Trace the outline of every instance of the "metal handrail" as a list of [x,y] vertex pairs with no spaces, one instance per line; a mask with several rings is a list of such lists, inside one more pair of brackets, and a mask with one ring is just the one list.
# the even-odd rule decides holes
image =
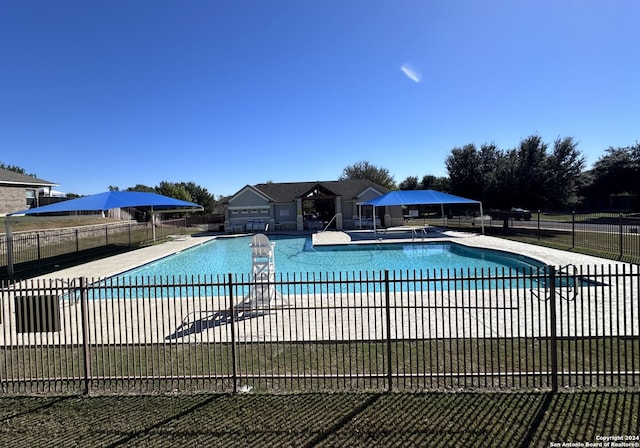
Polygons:
[[325,227],[322,231],[323,232],[325,232],[335,219],[336,219],[337,215],[337,214],[332,217],[332,218]]

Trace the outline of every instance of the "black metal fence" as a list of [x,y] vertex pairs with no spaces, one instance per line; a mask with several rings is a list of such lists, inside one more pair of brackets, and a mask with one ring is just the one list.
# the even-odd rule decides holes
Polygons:
[[600,266],[548,268],[517,273],[503,271],[357,272],[349,274],[279,275],[274,283],[256,283],[236,274],[220,277],[176,277],[91,280],[85,278],[0,284],[2,293],[0,383],[4,394],[148,393],[241,392],[434,390],[485,389],[636,388],[640,385],[640,273],[637,266],[616,264]]
[[[145,243],[151,242],[156,238],[163,238],[169,235],[185,232],[185,219],[157,221],[155,227],[149,222],[128,221],[124,222],[68,228],[51,229],[39,231],[13,232],[10,243],[5,235],[0,235],[0,276],[8,276],[8,263],[13,264],[13,273],[32,272],[62,263],[66,260],[75,259],[83,255],[90,255],[102,252],[108,253],[122,247],[136,247]],[[11,258],[7,255],[10,249],[12,250]]]
[[[561,213],[543,213],[539,211],[532,213],[531,220],[503,219],[485,219],[484,224],[488,233],[496,233],[502,236],[515,235],[520,239],[534,243],[544,243],[551,244],[564,249],[582,249],[586,251],[593,251],[613,259],[636,263],[640,263],[640,213],[613,213],[609,212],[595,213],[579,213],[575,212]],[[446,227],[480,231],[480,218],[469,216],[456,216],[446,221]],[[430,220],[435,225],[442,225],[442,221]]]

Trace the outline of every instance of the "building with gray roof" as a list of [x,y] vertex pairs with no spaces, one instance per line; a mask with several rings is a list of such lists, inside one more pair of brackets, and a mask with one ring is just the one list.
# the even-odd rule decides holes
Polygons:
[[[279,183],[265,183],[245,186],[226,201],[225,208],[225,228],[227,232],[245,232],[272,230],[319,230],[328,226],[337,230],[361,228],[370,224],[366,221],[372,217],[372,206],[362,206],[367,202],[388,192],[387,188],[365,179],[345,179],[347,180]],[[379,215],[385,221],[381,224],[389,226],[402,224],[402,207],[386,207],[385,211]]]
[[0,168],[0,216],[5,216],[6,214],[27,208],[40,206],[38,191],[41,188],[50,189],[59,185],[54,183],[28,175],[22,174],[8,169]]

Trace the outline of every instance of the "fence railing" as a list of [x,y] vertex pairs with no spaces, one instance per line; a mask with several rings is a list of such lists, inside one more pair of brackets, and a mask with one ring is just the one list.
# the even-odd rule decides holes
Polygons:
[[[640,273],[637,266],[619,264],[602,266],[549,268],[512,274],[504,271],[362,272],[347,274],[278,275],[275,283],[255,283],[245,276],[136,278],[99,280],[82,278],[0,284],[2,295],[0,343],[0,384],[4,393],[21,394],[215,392],[268,391],[367,391],[449,389],[536,389],[624,387],[640,387]],[[246,307],[246,297],[278,298],[265,307]]]
[[141,222],[131,221],[107,224],[24,232],[13,232],[11,244],[8,243],[6,235],[0,235],[0,278],[7,275],[8,257],[8,251],[12,249],[12,261],[14,273],[37,270],[58,264],[66,258],[75,257],[83,253],[93,252],[118,247],[133,247],[145,243],[153,241],[154,233],[156,238],[162,238],[178,232],[184,232],[185,226],[185,219],[158,221],[154,229],[150,222]]
[[[596,251],[601,254],[605,254],[614,259],[629,261],[636,263],[640,262],[640,213],[580,213],[574,212],[562,213],[543,213],[539,211],[533,213],[529,221],[510,219],[493,219],[484,221],[484,225],[487,232],[496,231],[504,234],[505,229],[510,233],[517,233],[519,238],[535,243],[541,242],[550,243],[563,248],[569,249],[576,248]],[[446,220],[447,227],[480,231],[479,218],[470,216],[457,216]],[[442,221],[430,220],[435,225],[442,225]]]

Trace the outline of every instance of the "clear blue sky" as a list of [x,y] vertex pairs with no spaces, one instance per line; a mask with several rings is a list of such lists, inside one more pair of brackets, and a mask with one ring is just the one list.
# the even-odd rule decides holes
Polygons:
[[495,142],[502,150],[517,146],[521,139],[537,133],[550,145],[557,137],[574,137],[589,166],[609,147],[633,146],[640,138],[640,2],[636,0],[179,0],[0,0],[0,161],[59,184],[59,190],[81,194],[103,193],[111,185],[124,189],[139,184],[154,186],[163,181],[197,183],[216,196],[232,194],[247,184],[336,179],[345,167],[364,160],[388,170],[398,183],[409,176],[446,175],[445,159],[454,147]]

